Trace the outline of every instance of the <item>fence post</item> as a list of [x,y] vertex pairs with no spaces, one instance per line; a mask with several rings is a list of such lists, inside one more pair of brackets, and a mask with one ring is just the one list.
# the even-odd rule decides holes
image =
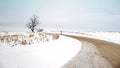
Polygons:
[[60,30],[60,35],[62,35],[62,30]]

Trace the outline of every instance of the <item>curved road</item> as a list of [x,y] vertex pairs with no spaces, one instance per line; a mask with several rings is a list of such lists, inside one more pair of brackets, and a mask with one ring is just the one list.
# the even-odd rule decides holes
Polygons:
[[[120,45],[118,44],[113,43],[101,40],[91,38],[76,36],[68,35],[64,35],[70,37],[71,37],[78,40],[83,41],[85,41],[91,43],[96,46],[96,47],[104,59],[105,59],[109,62],[110,62],[113,67],[114,68],[120,68]],[[64,64],[63,68],[66,66]],[[78,66],[77,68],[79,68]],[[99,68],[99,67],[98,66],[98,68]]]

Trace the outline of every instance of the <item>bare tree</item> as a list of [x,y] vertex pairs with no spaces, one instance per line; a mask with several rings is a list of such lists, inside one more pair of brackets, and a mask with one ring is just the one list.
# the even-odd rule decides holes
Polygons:
[[38,17],[39,19],[39,17],[35,15],[34,14],[32,18],[31,16],[29,23],[28,21],[27,26],[33,33],[35,29],[35,28],[39,23]]

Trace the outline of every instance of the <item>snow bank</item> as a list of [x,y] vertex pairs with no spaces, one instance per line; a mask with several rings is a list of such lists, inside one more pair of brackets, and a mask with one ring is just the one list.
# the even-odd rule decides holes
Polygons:
[[[18,46],[10,47],[6,45],[8,44],[4,43],[0,43],[1,47],[0,48],[0,68],[60,68],[62,66],[72,58],[73,58],[75,54],[76,56],[76,54],[81,48],[81,42],[77,40],[63,36],[60,36],[59,39],[48,41],[50,42],[41,42],[37,43],[37,41],[33,42],[35,43],[30,45],[26,44],[25,46],[21,46],[21,44],[16,45]],[[26,35],[28,35],[27,33]],[[35,40],[34,38],[33,40]]]

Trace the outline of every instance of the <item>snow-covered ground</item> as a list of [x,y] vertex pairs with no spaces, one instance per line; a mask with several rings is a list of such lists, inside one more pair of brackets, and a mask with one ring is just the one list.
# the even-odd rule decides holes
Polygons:
[[[59,68],[69,61],[69,60],[75,56],[73,55],[77,55],[76,54],[81,48],[81,42],[80,42],[77,40],[63,36],[61,36],[57,39],[51,39],[53,38],[49,35],[47,35],[49,40],[50,41],[45,41],[45,39],[41,40],[42,41],[38,40],[38,39],[43,36],[38,37],[38,35],[36,32],[35,34],[32,38],[33,44],[32,42],[29,46],[29,44],[21,45],[23,44],[17,44],[11,47],[12,46],[7,44],[9,43],[6,43],[6,41],[0,43],[0,68]],[[16,38],[20,40],[23,38],[28,42],[30,37],[26,37],[30,34],[28,33],[21,33],[25,36],[17,36],[21,38]],[[5,34],[10,35],[14,35],[17,33],[1,33],[2,36],[7,35]],[[12,39],[14,38],[8,37]],[[12,41],[14,41],[13,39]],[[13,42],[12,44],[14,44]]]
[[[90,46],[84,47],[81,46],[84,45],[79,41],[75,39],[63,36],[48,34],[50,33],[49,31],[47,35],[46,33],[29,33],[17,32],[19,33],[13,32],[1,32],[0,35],[0,68],[59,68],[65,64],[75,56],[81,49],[81,53],[79,53],[84,55],[82,57],[86,59],[82,59],[83,61],[88,60],[84,57],[88,57],[92,54],[94,55],[93,51],[91,50],[94,50],[94,47],[88,47]],[[116,32],[77,32],[73,33],[67,32],[63,32],[63,34],[65,34],[79,36],[94,38],[108,41],[120,44],[120,33]],[[95,60],[99,61],[101,60],[97,59]],[[53,32],[56,33],[61,33],[59,32]],[[91,53],[87,54],[89,50],[89,52]],[[97,56],[94,58],[98,57],[100,56]],[[92,59],[87,59],[90,60]],[[82,49],[80,48],[82,47]],[[87,67],[89,67],[88,65]],[[89,65],[89,62],[88,63]]]

